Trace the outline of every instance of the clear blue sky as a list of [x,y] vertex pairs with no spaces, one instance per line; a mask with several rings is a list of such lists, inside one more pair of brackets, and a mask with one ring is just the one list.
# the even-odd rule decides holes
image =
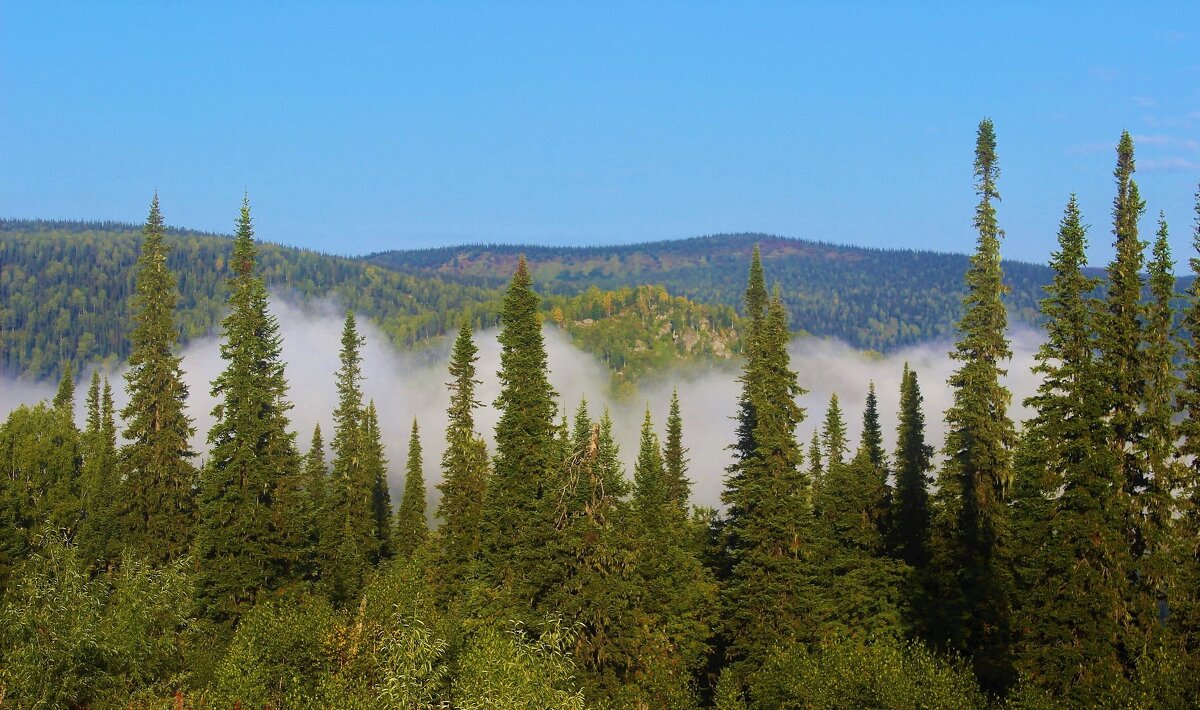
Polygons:
[[595,244],[677,238],[727,231],[759,231],[852,244],[968,251],[973,247],[971,163],[975,127],[982,116],[993,117],[998,133],[1005,256],[1043,262],[1048,257],[1066,196],[1076,190],[1091,225],[1094,261],[1109,258],[1112,151],[1123,127],[1135,134],[1148,236],[1160,208],[1169,216],[1177,258],[1188,257],[1194,192],[1200,179],[1200,2],[1098,3],[513,3],[56,3],[0,1],[0,216],[142,221],[152,191],[158,188],[169,224],[229,232],[244,188],[250,193],[261,238],[342,253],[484,241]]

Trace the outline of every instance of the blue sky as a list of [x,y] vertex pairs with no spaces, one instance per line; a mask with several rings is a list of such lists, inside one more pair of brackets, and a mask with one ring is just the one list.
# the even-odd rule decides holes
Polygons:
[[1005,257],[1045,261],[1069,192],[1078,191],[1098,263],[1110,257],[1113,148],[1123,128],[1135,134],[1148,236],[1160,209],[1168,214],[1177,258],[1189,257],[1195,191],[1200,180],[1200,3],[519,3],[52,3],[0,1],[0,216],[142,220],[152,191],[158,188],[169,224],[229,232],[244,189],[250,193],[261,238],[340,253],[485,241],[567,244],[599,244],[688,237],[715,232],[758,231],[858,245],[966,251],[973,249],[971,165],[975,126],[983,115],[993,118],[998,133]]

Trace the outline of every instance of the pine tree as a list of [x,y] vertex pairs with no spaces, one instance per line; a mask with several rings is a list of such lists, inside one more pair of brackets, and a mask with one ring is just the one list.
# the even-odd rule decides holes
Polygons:
[[560,463],[555,458],[555,394],[547,378],[547,361],[539,313],[539,298],[533,289],[528,267],[522,256],[504,299],[501,317],[500,395],[494,403],[500,414],[495,430],[496,456],[485,507],[483,551],[489,582],[518,607],[536,605],[536,598],[543,593],[546,540],[553,530],[549,505],[543,505],[542,497],[551,469]]
[[197,473],[190,460],[193,455],[189,441],[195,429],[185,411],[188,389],[183,379],[174,314],[178,297],[175,278],[166,265],[168,248],[164,241],[164,225],[156,193],[143,232],[143,240],[135,277],[134,324],[126,383],[129,401],[121,414],[127,425],[123,436],[128,442],[120,452],[125,539],[141,557],[160,563],[186,554],[193,538],[196,517],[195,500]]
[[412,555],[428,538],[428,528],[426,514],[425,485],[422,467],[423,461],[417,420],[414,418],[410,436],[403,495],[396,517],[394,544],[397,555],[404,559],[411,559]]
[[475,399],[477,348],[473,342],[469,323],[464,320],[454,345],[449,366],[451,381],[447,385],[450,391],[446,445],[442,460],[442,482],[437,485],[442,495],[436,513],[443,523],[439,526],[442,589],[450,596],[458,594],[465,586],[470,569],[477,562],[480,551],[483,508],[488,482],[488,456],[485,441],[475,432],[474,411],[480,403]]
[[1058,250],[1050,263],[1056,274],[1042,303],[1048,339],[1039,350],[1034,373],[1043,376],[1037,394],[1026,401],[1037,413],[1029,424],[1014,509],[1014,534],[1022,594],[1017,612],[1018,668],[1030,679],[1055,695],[1085,706],[1101,704],[1125,670],[1120,629],[1126,610],[1126,588],[1130,560],[1122,529],[1124,506],[1113,453],[1106,444],[1110,433],[1104,420],[1106,403],[1096,383],[1100,381],[1096,355],[1096,309],[1090,296],[1098,280],[1084,276],[1086,237],[1076,200],[1072,195],[1060,225]]
[[337,377],[338,405],[334,413],[335,430],[332,445],[333,452],[332,477],[329,493],[328,520],[325,527],[330,539],[324,546],[324,577],[334,601],[343,602],[354,597],[360,590],[371,561],[378,552],[373,497],[375,488],[373,474],[365,465],[365,411],[363,406],[361,349],[364,339],[359,335],[353,312],[348,312],[341,338],[340,365]]
[[923,569],[929,561],[929,542],[931,514],[928,488],[930,483],[929,473],[933,468],[932,461],[933,447],[926,443],[924,414],[922,408],[923,401],[916,372],[905,363],[902,377],[897,432],[897,446],[895,454],[896,478],[891,519],[891,546],[896,556],[917,569]]
[[822,441],[824,448],[824,457],[826,468],[830,470],[845,463],[845,456],[848,450],[846,425],[841,412],[837,395],[833,392],[827,409],[822,432]]
[[223,321],[223,341],[219,348],[226,367],[213,382],[211,395],[219,400],[213,411],[214,423],[209,433],[210,453],[198,496],[200,515],[194,552],[200,567],[197,594],[206,615],[218,621],[233,620],[252,605],[259,592],[274,589],[290,575],[299,542],[288,531],[299,511],[281,508],[295,508],[292,491],[298,487],[299,459],[289,427],[287,389],[278,322],[268,311],[267,291],[263,279],[256,275],[257,254],[248,198],[243,198],[230,263],[233,273],[229,280],[229,313]]
[[371,399],[364,413],[362,435],[362,441],[364,480],[369,482],[371,494],[372,527],[375,539],[375,547],[369,558],[373,564],[392,556],[394,550],[392,537],[394,529],[393,511],[387,473],[387,463],[375,402]]
[[688,459],[686,458],[687,450],[683,445],[682,420],[677,388],[673,393],[667,422],[667,431],[663,451],[664,468],[669,499],[686,512],[689,508],[689,499],[692,483],[687,477]]
[[939,487],[958,500],[949,512],[958,519],[940,529],[953,537],[938,541],[947,553],[943,558],[943,579],[955,579],[964,607],[957,610],[949,599],[943,621],[951,639],[966,639],[961,651],[969,652],[980,683],[989,690],[1002,690],[1012,679],[1009,645],[1010,581],[1004,573],[1005,500],[1012,483],[1012,451],[1015,444],[1015,429],[1007,414],[1012,394],[999,382],[1006,373],[999,363],[1012,357],[1006,335],[1007,321],[999,246],[1003,233],[998,227],[994,202],[1001,198],[995,184],[999,175],[993,122],[985,118],[978,129],[974,170],[980,199],[974,221],[979,237],[967,274],[963,316],[957,327],[961,335],[951,356],[962,363],[949,380],[955,400],[945,416],[948,427],[945,449],[946,460],[939,478]]
[[805,415],[794,399],[805,391],[799,385],[787,351],[789,336],[784,308],[777,291],[752,345],[754,356],[745,362],[743,377],[755,415],[753,456],[739,463],[737,473],[742,478],[736,487],[727,486],[723,497],[729,508],[729,554],[733,564],[730,578],[723,591],[726,651],[727,660],[747,669],[762,663],[771,648],[811,637],[810,615],[812,596],[812,522],[807,478],[801,470],[802,453],[794,431]]

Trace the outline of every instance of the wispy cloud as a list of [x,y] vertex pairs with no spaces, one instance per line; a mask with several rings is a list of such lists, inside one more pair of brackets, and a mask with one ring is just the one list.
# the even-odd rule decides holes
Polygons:
[[1132,101],[1136,106],[1144,108],[1153,108],[1158,106],[1158,102],[1156,99],[1149,97],[1138,96],[1136,97],[1132,97]]
[[1164,172],[1194,170],[1200,170],[1200,160],[1196,160],[1181,156],[1168,156],[1168,157],[1144,159],[1138,160],[1138,167],[1143,170],[1151,172]]

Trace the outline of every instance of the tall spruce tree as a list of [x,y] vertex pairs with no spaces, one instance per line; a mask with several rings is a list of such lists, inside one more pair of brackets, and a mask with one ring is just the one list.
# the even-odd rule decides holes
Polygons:
[[548,366],[539,312],[539,298],[532,288],[532,279],[523,256],[503,300],[499,340],[501,347],[499,378],[501,391],[494,404],[501,413],[495,429],[496,455],[485,506],[483,551],[487,577],[494,587],[514,605],[514,612],[537,604],[537,598],[545,591],[546,539],[553,533],[551,506],[542,504],[545,485],[560,461],[556,458],[554,392],[548,380]]
[[929,560],[930,510],[929,489],[933,447],[925,442],[925,419],[922,407],[923,401],[916,372],[905,363],[902,376],[897,431],[897,445],[895,455],[895,489],[890,521],[891,525],[891,546],[895,555],[917,569],[923,569]]
[[[752,395],[753,383],[747,379],[751,370],[759,364],[756,351],[758,332],[765,320],[768,298],[758,244],[753,249],[744,300],[744,317],[748,324],[747,331],[743,339],[743,372],[739,380],[741,391],[738,402],[738,412],[736,416],[736,440],[732,447],[734,461],[727,469],[725,488],[732,502],[738,498],[736,491],[743,477],[740,468],[743,463],[755,456],[754,430],[757,416]],[[731,508],[730,515],[736,515],[737,511]],[[729,505],[738,505],[735,501]]]
[[337,376],[338,405],[334,412],[335,432],[332,440],[333,460],[326,528],[330,538],[324,545],[324,580],[333,599],[339,602],[345,602],[358,594],[371,562],[379,552],[374,507],[375,480],[372,472],[366,467],[365,434],[365,412],[363,404],[361,348],[364,341],[358,333],[355,316],[351,310],[347,315],[341,338],[340,364]]
[[1188,261],[1193,278],[1186,291],[1186,303],[1183,314],[1182,329],[1186,334],[1182,344],[1184,357],[1182,366],[1181,385],[1176,398],[1176,409],[1180,416],[1178,424],[1178,454],[1185,463],[1181,474],[1180,517],[1176,525],[1175,546],[1181,579],[1172,602],[1173,612],[1170,618],[1171,625],[1185,641],[1185,648],[1191,658],[1200,658],[1200,186],[1195,195],[1195,218],[1192,235],[1192,255]]
[[861,446],[866,449],[870,461],[878,470],[886,472],[888,463],[887,458],[883,445],[883,438],[878,409],[878,402],[874,382],[870,381],[863,416],[863,428],[861,436]]
[[83,457],[80,478],[80,495],[83,515],[76,540],[82,560],[104,568],[116,562],[120,555],[121,522],[118,512],[118,486],[116,435],[111,389],[106,377],[102,382],[98,369],[92,375],[87,397],[87,423],[81,440]]
[[375,548],[371,558],[372,563],[377,563],[383,559],[391,557],[394,551],[392,537],[394,530],[393,511],[387,473],[387,462],[375,402],[371,399],[364,413],[362,435],[362,441],[364,480],[369,481],[371,488],[371,505],[375,543]]
[[846,454],[849,448],[846,425],[840,409],[838,397],[835,391],[831,396],[826,412],[822,430],[822,441],[824,448],[824,458],[827,471],[844,464]]
[[418,422],[414,417],[410,438],[405,473],[405,483],[401,503],[397,512],[394,545],[397,555],[404,559],[411,559],[413,553],[428,539],[428,532],[422,452],[419,435]]
[[308,451],[303,460],[302,468],[303,486],[307,508],[303,516],[303,522],[306,539],[297,573],[300,578],[314,580],[320,577],[322,566],[321,553],[325,541],[332,537],[326,526],[328,522],[329,496],[330,482],[323,436],[319,425],[315,423]]
[[[660,451],[648,407],[642,425],[631,506],[634,517],[633,527],[637,540],[637,571],[640,605],[646,619],[639,646],[639,682],[645,704],[655,707],[695,707],[695,699],[690,688],[708,653],[711,620],[709,610],[716,598],[716,586],[711,574],[701,563],[699,549],[691,542],[697,536],[682,534],[693,526],[687,507],[681,500],[686,501],[690,486],[684,478],[680,492],[681,477],[671,472],[669,462]],[[678,417],[677,397],[673,399],[672,417]]]
[[692,483],[687,477],[688,458],[686,458],[687,450],[683,445],[682,419],[677,388],[673,392],[667,422],[667,429],[663,449],[664,470],[666,477],[669,498],[685,512],[689,509],[689,497]]
[[63,363],[63,371],[57,392],[53,400],[53,406],[65,413],[69,420],[74,421],[74,397],[75,393],[74,372],[70,360]]
[[1174,267],[1168,241],[1168,226],[1161,213],[1148,269],[1151,300],[1146,306],[1145,383],[1142,424],[1144,435],[1139,447],[1147,475],[1146,489],[1143,493],[1142,559],[1136,575],[1143,593],[1155,608],[1167,600],[1168,592],[1175,587],[1176,563],[1172,558],[1173,525],[1177,510],[1176,497],[1179,488],[1180,464],[1175,457],[1177,433],[1173,419],[1175,394],[1180,386],[1175,363],[1178,350],[1172,300],[1176,297]]
[[479,559],[484,500],[487,490],[489,468],[486,444],[475,430],[474,411],[480,404],[475,398],[478,349],[473,342],[470,324],[464,319],[453,347],[449,368],[451,380],[447,385],[450,392],[446,446],[442,458],[442,482],[438,484],[441,496],[436,513],[442,522],[438,529],[442,588],[447,598],[462,592],[472,567]]
[[[957,649],[970,655],[976,674],[985,688],[998,692],[1012,681],[1010,653],[1010,581],[1005,572],[1004,541],[1006,522],[1006,497],[1012,483],[1012,453],[1015,442],[1015,428],[1007,413],[1012,395],[999,381],[1006,373],[1000,362],[1012,358],[1006,334],[1007,320],[999,246],[1003,233],[998,226],[994,202],[1000,199],[996,184],[999,175],[994,128],[990,119],[984,119],[978,127],[974,167],[979,202],[973,222],[978,232],[977,248],[966,275],[967,294],[963,300],[964,312],[958,326],[960,337],[950,357],[962,363],[949,380],[954,402],[944,417],[948,426],[943,467],[938,486],[956,498],[956,519],[949,531],[953,538],[940,541],[948,553],[942,573],[959,587],[963,608],[946,607],[947,614],[942,620],[951,638],[965,639],[965,646]],[[960,635],[954,628],[965,624]]]
[[745,362],[743,377],[754,412],[753,455],[738,464],[739,485],[725,488],[723,497],[729,508],[731,576],[723,591],[724,635],[727,659],[744,669],[759,666],[774,648],[811,637],[810,613],[813,593],[812,554],[812,523],[807,476],[801,470],[802,452],[794,431],[805,415],[795,398],[804,392],[789,364],[787,315],[777,291],[757,332],[751,358]]
[[1050,263],[1056,274],[1042,303],[1047,339],[1038,352],[1034,373],[1043,377],[1036,394],[1025,402],[1037,412],[1027,427],[1014,513],[1014,542],[1018,547],[1020,603],[1017,612],[1017,666],[1024,677],[1052,693],[1082,706],[1102,704],[1115,683],[1125,675],[1127,659],[1122,647],[1122,623],[1127,614],[1126,601],[1130,555],[1124,539],[1122,483],[1106,440],[1111,436],[1104,418],[1106,409],[1096,357],[1096,307],[1090,295],[1098,280],[1084,276],[1086,236],[1075,196],[1071,196],[1060,224],[1058,249]]
[[165,228],[156,193],[145,226],[135,277],[134,328],[130,335],[131,351],[125,376],[129,401],[120,414],[127,424],[123,436],[128,442],[120,451],[125,541],[142,557],[157,562],[174,560],[187,552],[193,539],[196,516],[195,495],[197,472],[191,461],[193,455],[189,440],[195,430],[185,410],[188,391],[177,350],[179,334],[173,319],[178,297],[175,277],[166,264]]
[[289,492],[298,486],[299,460],[287,414],[291,407],[281,352],[282,344],[277,320],[269,313],[265,282],[256,273],[257,254],[248,198],[244,198],[236,228],[228,287],[229,313],[223,321],[223,340],[219,349],[226,366],[212,383],[211,395],[219,401],[212,411],[214,423],[209,432],[210,454],[200,487],[199,518],[195,551],[200,571],[196,594],[207,616],[220,621],[235,619],[253,604],[259,592],[274,589],[289,575],[296,560],[296,542],[287,532],[298,510],[280,510],[293,499]]

